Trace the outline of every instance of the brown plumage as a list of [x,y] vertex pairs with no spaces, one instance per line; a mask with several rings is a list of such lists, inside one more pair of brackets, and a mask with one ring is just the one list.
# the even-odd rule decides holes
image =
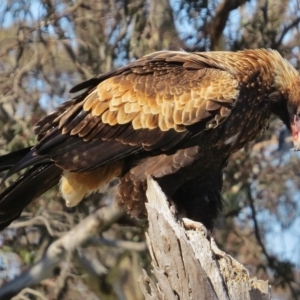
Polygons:
[[86,81],[74,87],[70,92],[80,92],[78,96],[64,103],[52,113],[37,123],[35,130],[39,141],[32,149],[22,150],[0,158],[0,170],[10,169],[8,176],[25,167],[32,166],[22,177],[0,195],[0,228],[4,228],[17,217],[28,203],[60,180],[60,190],[68,205],[76,205],[85,195],[103,189],[113,177],[120,177],[119,200],[133,216],[143,216],[147,175],[151,175],[157,180],[168,197],[177,204],[179,210],[184,210],[189,218],[202,221],[210,230],[221,208],[222,171],[230,155],[258,136],[267,126],[272,113],[280,117],[292,132],[298,150],[300,126],[300,78],[298,72],[275,51],[261,49],[236,52],[220,52],[194,53],[163,51],[150,54],[122,68]]

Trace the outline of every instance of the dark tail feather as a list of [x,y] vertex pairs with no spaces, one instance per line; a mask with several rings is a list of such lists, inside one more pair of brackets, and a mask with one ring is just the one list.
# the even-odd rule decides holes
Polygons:
[[[2,183],[3,182],[12,175],[25,168],[34,165],[44,165],[47,163],[49,163],[49,158],[43,156],[37,155],[36,155],[34,151],[30,151],[26,153],[24,157],[23,157],[14,164],[8,171],[2,179]],[[14,154],[16,152],[14,152],[10,154]]]
[[23,209],[32,201],[52,187],[58,183],[62,170],[52,163],[48,164],[35,166],[30,169],[9,187],[2,193],[0,195],[0,230],[2,230],[10,224],[11,222],[19,217]]
[[10,169],[16,163],[22,159],[25,155],[29,153],[32,147],[29,147],[4,155],[0,157],[0,172]]

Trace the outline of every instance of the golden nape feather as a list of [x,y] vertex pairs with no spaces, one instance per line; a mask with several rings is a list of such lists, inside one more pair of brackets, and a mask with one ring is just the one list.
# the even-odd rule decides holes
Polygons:
[[29,168],[27,172],[0,195],[0,230],[17,218],[28,203],[59,182],[62,195],[69,206],[77,205],[86,195],[103,189],[113,177],[119,177],[121,181],[119,188],[119,202],[134,216],[143,217],[147,176],[154,176],[169,199],[188,217],[201,222],[211,230],[221,207],[222,172],[231,154],[245,146],[248,142],[256,138],[267,127],[271,114],[277,115],[291,131],[296,151],[300,148],[300,107],[299,73],[277,51],[262,49],[235,52],[220,52],[188,53],[181,51],[163,51],[150,54],[113,72],[99,75],[74,87],[71,91],[79,95],[59,106],[52,114],[40,120],[34,129],[39,141],[33,147],[0,157],[0,170],[9,170],[7,177],[24,168]]

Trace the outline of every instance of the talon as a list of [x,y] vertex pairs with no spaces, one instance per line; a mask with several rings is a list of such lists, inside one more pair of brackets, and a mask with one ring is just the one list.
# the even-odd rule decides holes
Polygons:
[[190,219],[186,218],[182,218],[183,226],[184,224],[185,229],[190,230],[194,230],[199,231],[203,233],[205,237],[210,237],[210,233],[207,229],[202,223],[194,221]]

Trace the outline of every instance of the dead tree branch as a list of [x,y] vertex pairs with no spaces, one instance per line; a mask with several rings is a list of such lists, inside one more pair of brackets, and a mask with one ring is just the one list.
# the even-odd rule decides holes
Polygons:
[[152,271],[155,278],[152,278],[144,272],[140,283],[145,299],[166,299],[170,300],[174,299],[204,299],[208,300],[215,299],[241,299],[250,300],[271,299],[268,282],[250,278],[247,270],[239,263],[231,257],[217,248],[212,238],[207,238],[205,229],[202,224],[191,221],[187,219],[177,220],[169,207],[165,196],[158,185],[154,180],[149,179],[147,195],[149,203],[146,204],[148,213],[149,225],[149,231],[147,235],[147,242],[152,259]]

